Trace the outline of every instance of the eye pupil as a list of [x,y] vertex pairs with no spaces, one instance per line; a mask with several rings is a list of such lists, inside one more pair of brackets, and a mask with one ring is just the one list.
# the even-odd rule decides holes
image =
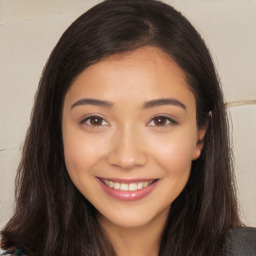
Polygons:
[[102,124],[102,118],[96,117],[92,117],[90,120],[90,124],[93,125],[97,126],[98,124],[98,126]]
[[164,117],[158,117],[154,119],[154,124],[158,126],[161,125],[165,125],[166,123],[166,118]]

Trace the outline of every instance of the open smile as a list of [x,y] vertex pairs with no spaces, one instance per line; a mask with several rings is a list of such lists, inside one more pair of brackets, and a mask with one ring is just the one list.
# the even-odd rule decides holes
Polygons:
[[110,180],[105,179],[101,179],[104,184],[108,186],[110,188],[112,188],[116,190],[127,191],[136,191],[147,187],[153,183],[156,179],[155,180],[151,180],[139,182],[127,183],[121,182],[117,182]]
[[107,194],[117,199],[125,201],[132,201],[140,199],[146,196],[155,188],[158,183],[159,179],[147,179],[138,181],[132,180],[134,181],[126,181],[122,180],[110,179],[98,178],[102,187]]

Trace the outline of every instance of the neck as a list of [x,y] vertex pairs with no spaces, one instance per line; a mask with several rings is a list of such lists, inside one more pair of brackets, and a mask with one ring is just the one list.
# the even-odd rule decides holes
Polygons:
[[98,219],[113,247],[117,255],[118,256],[128,256],[132,255],[149,256],[157,256],[159,251],[161,236],[168,216],[168,212],[163,212],[161,218],[154,219],[151,222],[139,227],[121,227],[115,224],[104,217],[99,215]]

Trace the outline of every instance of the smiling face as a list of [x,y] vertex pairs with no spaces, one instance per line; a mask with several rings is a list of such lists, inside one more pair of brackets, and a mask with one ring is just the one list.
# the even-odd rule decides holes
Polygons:
[[153,47],[144,47],[127,54],[112,56],[91,66],[81,73],[73,83],[65,96],[62,120],[62,126],[65,160],[66,166],[71,179],[80,192],[92,203],[99,213],[99,219],[104,220],[122,227],[137,227],[148,225],[152,222],[165,220],[171,204],[182,191],[188,180],[190,173],[192,160],[197,159],[200,155],[202,144],[198,143],[203,137],[206,130],[199,130],[196,121],[196,108],[195,97],[189,89],[184,73],[170,57],[157,48]]

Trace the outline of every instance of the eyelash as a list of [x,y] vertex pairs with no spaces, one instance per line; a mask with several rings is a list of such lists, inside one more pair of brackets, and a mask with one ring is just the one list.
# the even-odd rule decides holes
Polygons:
[[[100,116],[96,115],[91,115],[93,116],[89,116],[84,119],[80,121],[80,124],[85,124],[92,127],[100,127],[108,125],[108,123],[105,119]],[[93,124],[90,122],[94,121],[98,122],[95,120],[99,120],[97,121],[101,123],[99,124],[95,124],[97,123]],[[102,124],[102,122],[104,123],[105,121],[105,124]]]
[[[161,128],[161,127],[165,127],[173,125],[177,125],[179,123],[173,119],[167,116],[163,115],[158,115],[154,117],[153,117],[148,124],[149,126],[153,126]],[[160,123],[156,124],[157,123],[151,124],[151,123],[155,121],[160,121],[160,118],[163,122],[164,123]]]
[[[158,115],[154,117],[147,123],[147,125],[152,126],[158,127],[159,128],[168,126],[172,125],[176,125],[179,123],[173,119],[167,116],[163,115]],[[93,116],[89,116],[84,119],[80,121],[80,124],[85,124],[92,127],[97,127],[97,128],[108,125],[108,123],[105,119],[100,116],[96,115],[91,115]],[[96,123],[91,123],[95,121]],[[97,124],[97,121],[98,122],[100,123]],[[154,123],[157,122],[159,123]]]

